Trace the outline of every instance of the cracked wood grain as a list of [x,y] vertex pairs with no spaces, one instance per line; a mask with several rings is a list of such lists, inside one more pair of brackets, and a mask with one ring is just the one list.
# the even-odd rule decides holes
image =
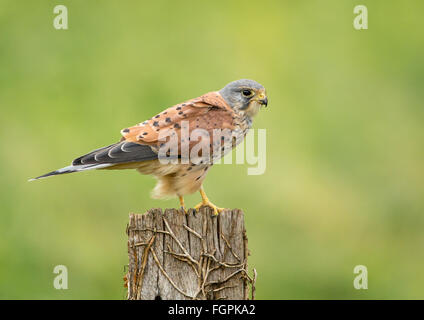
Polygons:
[[213,216],[211,208],[204,207],[197,211],[190,209],[187,215],[176,209],[151,209],[143,214],[130,214],[129,224],[127,228],[129,261],[128,272],[126,276],[128,289],[128,300],[151,300],[155,299],[176,300],[205,299],[209,300],[234,299],[249,299],[249,292],[255,293],[256,270],[253,271],[253,277],[248,276],[247,263],[248,250],[243,211],[238,209],[226,210],[217,216]]

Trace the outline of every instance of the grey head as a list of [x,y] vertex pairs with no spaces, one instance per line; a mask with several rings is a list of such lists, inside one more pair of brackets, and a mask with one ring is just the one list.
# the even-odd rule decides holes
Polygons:
[[222,89],[219,92],[221,95],[230,106],[237,111],[246,112],[249,116],[253,116],[257,113],[261,106],[267,106],[268,101],[265,88],[260,84],[253,80],[245,79],[241,79],[229,83]]

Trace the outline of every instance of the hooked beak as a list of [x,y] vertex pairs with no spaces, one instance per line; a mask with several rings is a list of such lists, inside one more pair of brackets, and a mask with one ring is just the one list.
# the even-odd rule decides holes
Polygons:
[[267,107],[268,103],[268,101],[267,97],[260,99],[259,102],[266,107]]
[[267,107],[268,103],[268,99],[264,92],[261,92],[258,97],[258,102],[262,105],[266,107]]

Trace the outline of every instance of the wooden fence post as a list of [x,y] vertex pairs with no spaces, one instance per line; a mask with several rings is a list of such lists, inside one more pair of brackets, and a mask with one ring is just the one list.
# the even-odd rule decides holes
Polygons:
[[128,272],[126,276],[128,288],[128,300],[151,300],[155,299],[178,300],[205,299],[209,300],[222,299],[254,299],[256,274],[255,269],[251,278],[248,274],[247,265],[248,250],[243,211],[237,209],[224,211],[217,216],[212,215],[212,210],[208,207],[203,207],[197,212],[191,208],[187,215],[176,209],[151,209],[143,214],[130,214],[129,224],[127,228],[129,261]]

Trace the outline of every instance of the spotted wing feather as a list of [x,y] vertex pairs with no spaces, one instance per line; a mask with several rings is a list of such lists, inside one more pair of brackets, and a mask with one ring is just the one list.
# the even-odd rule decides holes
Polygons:
[[[149,120],[132,127],[121,130],[123,137],[120,142],[93,151],[74,160],[71,166],[66,167],[48,173],[35,179],[67,173],[96,169],[109,169],[125,167],[129,164],[137,166],[137,162],[142,162],[158,159],[158,150],[161,144],[159,137],[171,130],[178,135],[178,150],[181,151],[181,129],[188,125],[189,133],[198,128],[206,130],[211,137],[213,129],[228,129],[233,130],[235,126],[234,121],[234,112],[228,105],[218,92],[211,92],[202,96],[174,106],[167,109]],[[190,149],[197,142],[192,141],[188,143]],[[186,120],[185,124],[182,120]]]
[[[208,131],[210,137],[212,137],[214,129],[226,129],[233,130],[235,126],[234,121],[234,112],[228,105],[218,92],[211,92],[204,95],[169,108],[148,120],[135,126],[120,130],[124,140],[153,146],[157,149],[161,144],[160,137],[170,135],[170,131],[175,132],[178,136],[178,141],[184,143],[181,138],[181,129],[188,129],[190,135],[193,130],[200,128]],[[193,141],[188,144],[190,148],[198,142]]]

